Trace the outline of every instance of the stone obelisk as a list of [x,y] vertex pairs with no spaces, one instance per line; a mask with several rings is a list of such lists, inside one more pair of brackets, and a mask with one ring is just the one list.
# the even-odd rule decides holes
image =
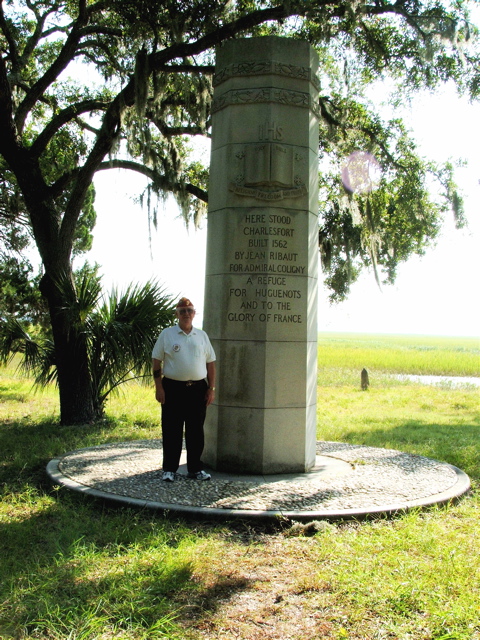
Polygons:
[[204,461],[215,469],[232,472],[267,474],[305,472],[314,467],[316,454],[318,207],[318,57],[308,43],[293,39],[271,36],[227,41],[217,52],[213,109],[204,317],[204,324],[217,354],[217,380],[216,401],[207,411]]

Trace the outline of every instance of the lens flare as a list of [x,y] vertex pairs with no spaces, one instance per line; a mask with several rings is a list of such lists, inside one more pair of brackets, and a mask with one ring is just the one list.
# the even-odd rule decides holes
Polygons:
[[342,166],[341,173],[342,181],[345,188],[352,193],[368,193],[379,187],[382,171],[380,165],[373,155],[367,152],[359,151],[355,151],[347,157]]

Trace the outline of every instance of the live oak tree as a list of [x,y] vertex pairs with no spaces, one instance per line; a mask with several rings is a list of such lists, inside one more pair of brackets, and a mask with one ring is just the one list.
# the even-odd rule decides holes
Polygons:
[[18,199],[11,189],[12,186],[2,173],[0,177],[0,319],[8,315],[14,315],[21,320],[35,313],[40,297],[39,292],[34,290],[34,284],[30,275],[32,267],[29,261],[21,253],[28,247],[30,240],[27,228],[28,219],[17,207]]
[[[454,185],[450,166],[438,167],[419,157],[402,121],[382,122],[370,89],[387,78],[396,88],[396,99],[450,81],[476,99],[479,92],[478,34],[468,17],[469,2],[401,0],[292,0],[283,2],[260,0],[0,0],[0,154],[2,177],[18,195],[17,211],[26,217],[45,270],[39,287],[48,302],[54,345],[63,424],[94,420],[98,415],[87,364],[87,348],[80,310],[66,313],[66,302],[78,298],[72,274],[72,254],[79,223],[93,196],[93,180],[98,171],[120,168],[140,172],[150,180],[146,195],[174,193],[186,219],[198,220],[207,201],[207,168],[188,161],[188,138],[209,134],[214,48],[230,38],[273,33],[307,39],[317,48],[321,60],[320,129],[321,187],[319,245],[333,299],[342,299],[363,266],[373,266],[378,278],[393,282],[397,265],[414,253],[422,253],[439,231],[444,210],[452,206],[461,224],[461,204]],[[373,157],[377,168],[359,180],[354,169],[358,160],[368,167]],[[429,196],[430,176],[437,178],[436,198]]]
[[[39,327],[48,331],[49,324],[47,308],[39,290],[40,274],[33,273],[33,268],[30,259],[24,254],[31,244],[31,233],[28,216],[20,193],[0,156],[0,341],[1,343],[3,321],[10,316],[26,327],[30,326]],[[92,231],[96,221],[96,213],[93,205],[94,199],[94,191],[92,188],[87,198],[76,226],[72,255],[79,256],[91,250],[93,240]]]

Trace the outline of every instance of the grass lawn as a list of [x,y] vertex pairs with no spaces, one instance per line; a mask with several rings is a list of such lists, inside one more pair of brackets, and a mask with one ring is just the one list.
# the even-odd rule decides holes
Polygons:
[[[391,519],[328,524],[316,535],[308,536],[288,522],[263,527],[246,522],[220,523],[181,520],[147,512],[105,507],[47,483],[46,462],[66,451],[108,442],[159,437],[159,411],[151,390],[133,384],[109,404],[104,422],[72,428],[58,426],[58,404],[55,389],[33,394],[30,381],[20,378],[12,367],[0,370],[0,638],[60,640],[228,639],[296,640],[331,639],[480,640],[480,525],[479,521],[480,437],[480,392],[476,387],[429,386],[398,380],[394,375],[404,373],[458,376],[480,376],[480,346],[478,340],[389,336],[321,335],[319,339],[318,405],[318,438],[399,449],[446,461],[463,469],[472,479],[472,491],[456,505],[413,512]],[[370,374],[369,391],[360,390],[360,371],[365,366]]]

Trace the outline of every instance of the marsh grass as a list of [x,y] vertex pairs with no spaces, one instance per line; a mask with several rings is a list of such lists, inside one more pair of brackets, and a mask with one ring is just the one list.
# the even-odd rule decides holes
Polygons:
[[454,338],[411,336],[379,335],[375,336],[356,334],[320,333],[319,338],[319,367],[320,371],[324,368],[359,370],[365,367],[368,371],[387,373],[453,376],[480,376],[480,340],[476,338]]
[[[330,639],[480,640],[480,540],[478,483],[480,463],[480,407],[478,389],[425,386],[397,380],[392,374],[424,371],[436,375],[472,375],[471,355],[478,359],[475,342],[433,340],[435,351],[464,354],[454,361],[442,354],[426,367],[425,355],[432,351],[432,341],[415,339],[415,348],[410,349],[406,338],[392,337],[395,367],[371,365],[388,346],[387,337],[372,336],[372,356],[365,336],[332,336],[333,346],[321,337],[318,353],[338,354],[320,362],[318,382],[318,438],[399,449],[449,462],[465,470],[472,479],[473,491],[456,505],[408,513],[396,518],[331,524],[312,537],[301,536],[286,522],[270,530],[242,522],[226,524],[181,521],[167,516],[107,507],[48,484],[44,468],[49,460],[67,451],[106,442],[159,437],[159,413],[151,389],[131,384],[120,397],[110,400],[105,421],[72,429],[58,426],[58,404],[55,389],[33,394],[30,381],[19,378],[12,368],[0,370],[0,476],[2,500],[0,510],[0,638],[23,640],[133,640],[163,638],[188,640],[293,638],[297,640]],[[409,354],[409,371],[402,370],[396,357],[402,345]],[[360,369],[369,368],[370,390],[360,391]]]

